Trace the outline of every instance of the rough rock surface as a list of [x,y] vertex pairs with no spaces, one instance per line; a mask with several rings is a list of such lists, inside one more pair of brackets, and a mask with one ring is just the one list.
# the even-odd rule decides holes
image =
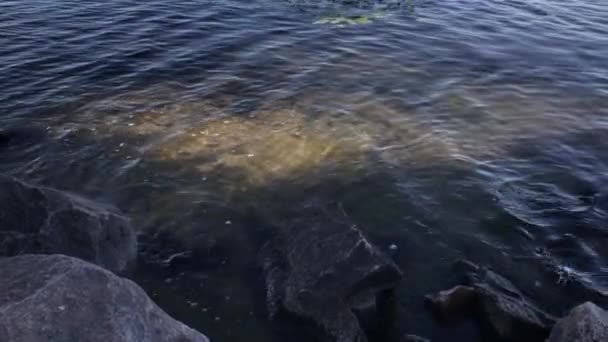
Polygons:
[[208,342],[206,337],[170,317],[155,304],[151,300],[140,287],[131,281],[117,276],[102,268],[78,259],[61,255],[24,255],[15,257],[0,259],[0,341],[31,342],[83,341],[92,342]]
[[38,186],[34,186],[10,177],[0,175],[0,256],[13,256],[26,253],[61,254],[77,257],[104,267],[115,272],[125,271],[135,261],[137,249],[135,234],[126,218],[121,215],[114,209],[72,194]]
[[468,273],[469,284],[475,288],[478,295],[478,316],[502,338],[507,340],[518,341],[537,340],[542,341],[546,339],[555,319],[539,309],[526,298],[510,281],[488,269],[479,267],[476,271]]
[[583,342],[601,342],[608,341],[608,312],[590,302],[587,302],[572,309],[568,315],[560,320],[558,322],[553,329],[547,342],[568,342],[572,341]]
[[[450,290],[442,291],[436,295],[427,297],[434,311],[449,316],[463,316],[471,314],[481,323],[481,327],[503,340],[510,341],[544,341],[548,336],[555,319],[538,308],[527,299],[511,282],[487,268],[479,267],[469,262],[459,262],[458,267],[467,271],[467,286],[458,286]],[[442,317],[452,321],[454,317]]]
[[262,250],[262,263],[265,273],[269,310],[272,317],[283,309],[291,314],[315,323],[322,331],[325,338],[331,341],[344,342],[367,341],[366,336],[353,310],[358,307],[375,303],[377,314],[382,315],[388,305],[386,298],[392,298],[391,292],[402,277],[401,271],[387,256],[371,244],[356,227],[317,217],[302,222],[295,222],[277,230],[276,236]]

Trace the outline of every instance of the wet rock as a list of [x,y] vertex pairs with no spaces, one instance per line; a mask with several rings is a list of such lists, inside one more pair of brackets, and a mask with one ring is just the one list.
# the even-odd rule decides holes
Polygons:
[[374,306],[377,313],[383,318],[379,321],[390,321],[394,319],[394,306],[390,304],[394,295],[392,291],[402,277],[400,270],[387,256],[369,242],[356,227],[311,214],[306,221],[294,222],[277,230],[276,235],[262,250],[261,257],[266,281],[268,306],[271,316],[275,317],[282,312],[313,322],[321,331],[324,338],[330,341],[343,342],[367,341],[364,330],[353,310],[359,307]]
[[469,262],[457,262],[457,268],[468,272],[466,286],[458,286],[450,290],[443,291],[436,295],[428,297],[434,312],[438,312],[449,320],[455,317],[470,314],[480,323],[482,329],[506,341],[544,341],[548,336],[555,319],[538,308],[533,304],[508,280],[487,268],[479,267]]
[[0,341],[38,342],[53,341],[123,342],[132,341],[161,342],[209,342],[206,337],[170,317],[155,304],[138,285],[129,280],[121,278],[102,268],[78,259],[61,255],[24,255],[22,256],[0,259]]
[[477,288],[478,300],[478,318],[499,336],[504,339],[510,341],[542,341],[547,337],[553,320],[547,315],[537,308],[523,297],[516,297],[501,293],[492,288],[488,289],[481,288]]
[[583,342],[599,342],[608,341],[608,312],[590,302],[587,302],[572,309],[568,315],[557,322],[547,342],[568,342],[572,341]]
[[430,340],[416,335],[407,334],[402,337],[401,342],[430,342]]
[[452,321],[456,319],[459,319],[471,313],[474,308],[475,300],[477,294],[475,288],[460,285],[447,290],[441,291],[437,294],[433,296],[427,296],[427,300],[430,304],[437,318],[443,321]]
[[0,256],[12,256],[25,253],[62,254],[77,257],[104,267],[115,272],[122,272],[134,263],[137,251],[135,234],[126,218],[119,214],[117,210],[69,193],[59,191],[44,187],[31,185],[13,178],[0,175]]

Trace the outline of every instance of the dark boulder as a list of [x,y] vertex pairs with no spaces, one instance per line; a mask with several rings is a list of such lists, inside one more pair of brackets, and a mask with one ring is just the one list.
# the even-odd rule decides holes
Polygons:
[[78,259],[61,255],[24,255],[22,256],[0,259],[0,341],[39,342],[51,341],[124,342],[208,342],[206,337],[170,317],[155,304],[151,300],[140,287],[131,281],[117,276],[102,268]]
[[368,340],[355,312],[371,306],[385,324],[394,319],[395,311],[393,290],[402,277],[401,271],[386,255],[368,241],[361,231],[353,225],[337,222],[321,215],[310,214],[306,220],[291,223],[276,230],[275,236],[262,250],[261,256],[267,288],[267,297],[270,314],[274,317],[281,311],[312,322],[319,328],[324,339],[339,342],[359,342]]
[[578,306],[571,310],[567,316],[558,321],[553,329],[547,342],[568,342],[572,341],[583,342],[601,342],[608,341],[608,312],[590,302],[588,302]]
[[63,254],[76,257],[97,264],[115,272],[125,271],[135,261],[137,249],[135,234],[126,218],[115,209],[72,194],[44,187],[31,185],[13,178],[0,175],[0,256],[12,256],[26,253],[43,254]]
[[554,318],[538,308],[528,299],[508,280],[489,269],[480,267],[477,271],[468,273],[469,285],[476,289],[478,304],[478,318],[502,338],[511,341],[544,341],[547,337],[551,328],[555,322]]
[[452,289],[440,292],[436,295],[426,297],[435,313],[439,313],[442,318],[453,321],[460,317],[471,315],[480,323],[483,330],[505,341],[544,341],[548,336],[555,319],[538,308],[528,299],[508,280],[487,268],[479,267],[469,262],[459,262],[457,267],[467,271],[465,286],[458,286]]

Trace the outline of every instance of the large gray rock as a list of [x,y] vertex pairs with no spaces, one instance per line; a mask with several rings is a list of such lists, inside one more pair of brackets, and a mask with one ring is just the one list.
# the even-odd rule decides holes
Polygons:
[[115,209],[66,192],[62,192],[44,187],[31,185],[13,178],[0,175],[0,256],[12,256],[26,253],[61,254],[77,257],[102,266],[114,272],[123,272],[135,261],[137,249],[135,234],[126,218]]
[[401,271],[387,256],[371,244],[355,226],[336,222],[324,217],[310,214],[305,221],[293,222],[276,230],[276,237],[262,249],[262,262],[265,273],[269,310],[273,316],[282,311],[313,322],[320,328],[325,339],[338,342],[359,342],[368,340],[357,317],[352,309],[373,305],[384,322],[394,319],[391,304],[393,296],[391,292],[402,277]]
[[553,329],[547,342],[569,342],[573,341],[580,342],[603,342],[608,341],[608,312],[590,302],[588,302],[578,306],[571,310],[567,317],[560,319]]
[[505,341],[543,341],[548,337],[551,328],[555,322],[554,318],[538,308],[519,291],[509,280],[486,268],[477,266],[469,262],[459,262],[459,267],[466,270],[466,286],[459,286],[427,297],[434,311],[441,318],[452,322],[459,317],[472,316],[480,323],[481,327]]
[[25,255],[0,259],[0,341],[13,342],[201,342],[208,342],[206,337],[170,317],[155,304],[151,300],[140,287],[131,281],[120,277],[102,268],[78,259],[61,255]]

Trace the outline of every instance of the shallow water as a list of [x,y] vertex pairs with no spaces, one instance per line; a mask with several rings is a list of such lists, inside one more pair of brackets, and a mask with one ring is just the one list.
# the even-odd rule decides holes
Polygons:
[[[383,249],[394,243],[399,249],[391,254],[406,273],[400,293],[400,329],[442,341],[479,339],[471,327],[438,327],[424,308],[423,295],[455,284],[450,264],[459,257],[495,268],[551,313],[559,314],[587,298],[606,304],[608,292],[608,139],[608,5],[601,1],[424,1],[344,2],[300,0],[204,1],[10,1],[0,2],[0,155],[0,172],[87,195],[114,204],[129,214],[140,233],[141,267],[134,277],[168,312],[219,341],[281,341],[291,334],[266,320],[262,286],[255,258],[267,226],[297,217],[302,206],[340,206],[338,217],[351,219]],[[169,257],[186,260],[177,267],[166,267]]]

